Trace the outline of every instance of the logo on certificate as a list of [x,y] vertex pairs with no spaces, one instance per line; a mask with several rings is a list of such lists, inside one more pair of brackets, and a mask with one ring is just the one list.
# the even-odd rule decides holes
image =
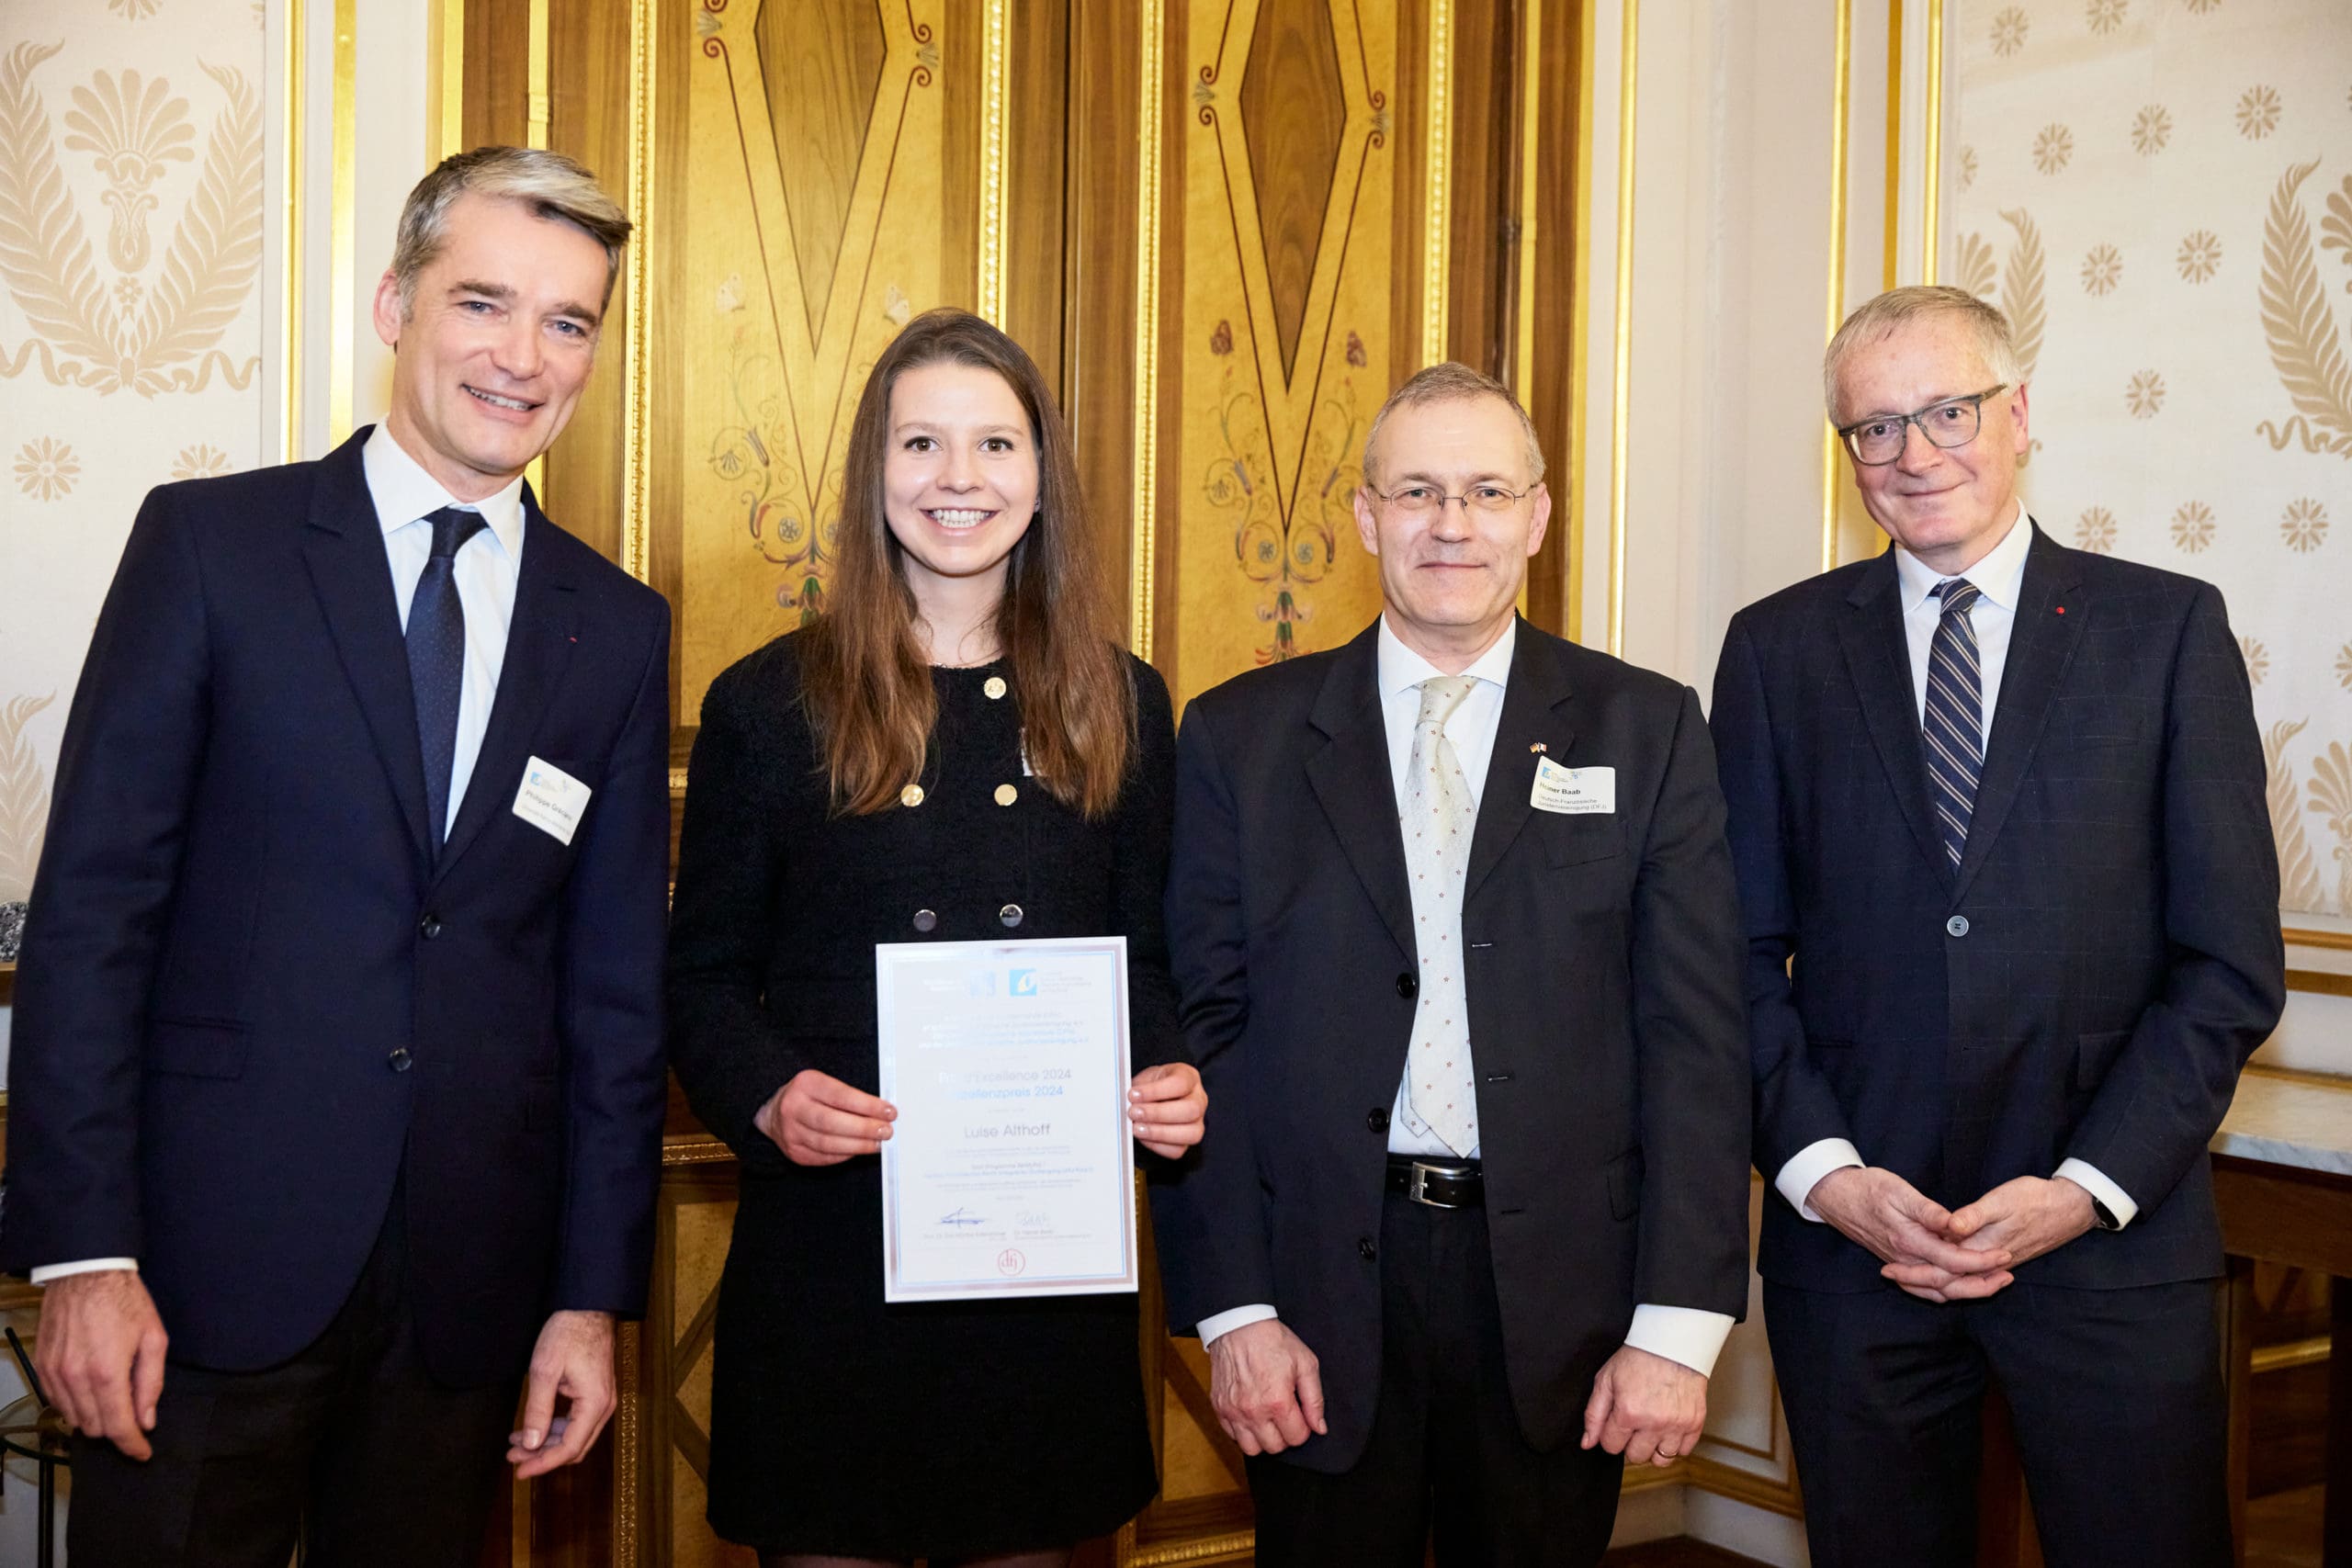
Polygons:
[[1001,1250],[996,1257],[996,1267],[1001,1274],[1009,1277],[1018,1276],[1025,1270],[1026,1259],[1024,1255],[1019,1248],[1008,1247]]
[[1017,968],[1010,971],[1009,994],[1013,997],[1035,997],[1038,993],[1038,983],[1035,969]]

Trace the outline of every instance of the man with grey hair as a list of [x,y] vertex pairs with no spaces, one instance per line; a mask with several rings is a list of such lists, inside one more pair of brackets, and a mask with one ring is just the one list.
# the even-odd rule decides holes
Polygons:
[[1552,511],[1533,429],[1507,388],[1463,365],[1438,365],[1400,387],[1373,423],[1353,513],[1381,578],[1383,614],[1346,646],[1248,673],[1196,699],[1182,726],[1167,927],[1186,1032],[1223,1120],[1154,1197],[1170,1325],[1207,1341],[1216,1415],[1248,1458],[1264,1568],[1418,1568],[1433,1527],[1439,1564],[1593,1564],[1608,1545],[1624,1463],[1668,1465],[1698,1440],[1709,1372],[1747,1293],[1746,1093],[1736,903],[1709,742],[1693,692],[1524,625],[1514,607]]
[[396,356],[388,416],[321,460],[156,489],[138,515],[96,630],[63,741],[17,993],[2,1265],[47,1288],[36,1359],[47,1393],[76,1432],[69,1547],[76,1568],[282,1568],[301,1535],[313,1568],[473,1563],[506,1458],[524,1477],[580,1460],[615,1408],[614,1321],[644,1306],[665,1088],[660,1017],[667,837],[668,611],[661,598],[548,521],[521,475],[561,432],[589,377],[628,220],[583,168],[548,152],[491,147],[445,161],[411,195],[373,318]]
[[1835,334],[1825,361],[1828,411],[1888,551],[1784,590],[1735,617],[1718,666],[1713,719],[1746,920],[1757,1165],[1771,1184],[1759,1254],[1768,1328],[1803,1483],[1813,1561],[1822,1568],[1973,1563],[1980,1403],[1997,1383],[2012,1409],[2045,1558],[2055,1568],[2196,1568],[2231,1560],[2212,1287],[2222,1259],[2206,1153],[2244,1062],[2273,1029],[2284,999],[2278,877],[2248,680],[2218,591],[2196,580],[2062,547],[2034,525],[2016,492],[2028,446],[2028,397],[2001,312],[1956,288],[1902,288],[1861,306]]

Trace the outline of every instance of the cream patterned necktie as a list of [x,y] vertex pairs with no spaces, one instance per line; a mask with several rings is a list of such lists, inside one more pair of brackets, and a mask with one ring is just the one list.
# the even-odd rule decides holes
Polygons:
[[1458,1155],[1466,1156],[1479,1145],[1462,949],[1462,903],[1476,812],[1470,790],[1444,727],[1476,686],[1474,677],[1439,676],[1423,681],[1400,815],[1419,959],[1419,999],[1407,1068],[1410,1111]]

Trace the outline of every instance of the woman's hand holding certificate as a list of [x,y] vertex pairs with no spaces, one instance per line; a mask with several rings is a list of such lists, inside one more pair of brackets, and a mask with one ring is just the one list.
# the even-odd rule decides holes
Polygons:
[[797,1164],[813,1167],[831,1165],[856,1156],[876,1153],[890,1134],[890,1123],[899,1113],[892,1105],[816,1069],[804,1069],[779,1089],[754,1116],[754,1125]]
[[1135,1075],[1128,1092],[1129,1118],[1136,1141],[1148,1150],[1168,1158],[1180,1157],[1185,1149],[1199,1143],[1204,1134],[1207,1096],[1197,1069],[1189,1064],[1163,1064]]

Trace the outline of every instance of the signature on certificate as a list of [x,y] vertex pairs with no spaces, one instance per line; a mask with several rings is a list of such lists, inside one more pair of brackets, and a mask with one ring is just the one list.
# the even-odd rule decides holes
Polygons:
[[970,1215],[965,1207],[960,1207],[943,1216],[939,1223],[950,1225],[978,1225],[986,1223],[985,1217]]

